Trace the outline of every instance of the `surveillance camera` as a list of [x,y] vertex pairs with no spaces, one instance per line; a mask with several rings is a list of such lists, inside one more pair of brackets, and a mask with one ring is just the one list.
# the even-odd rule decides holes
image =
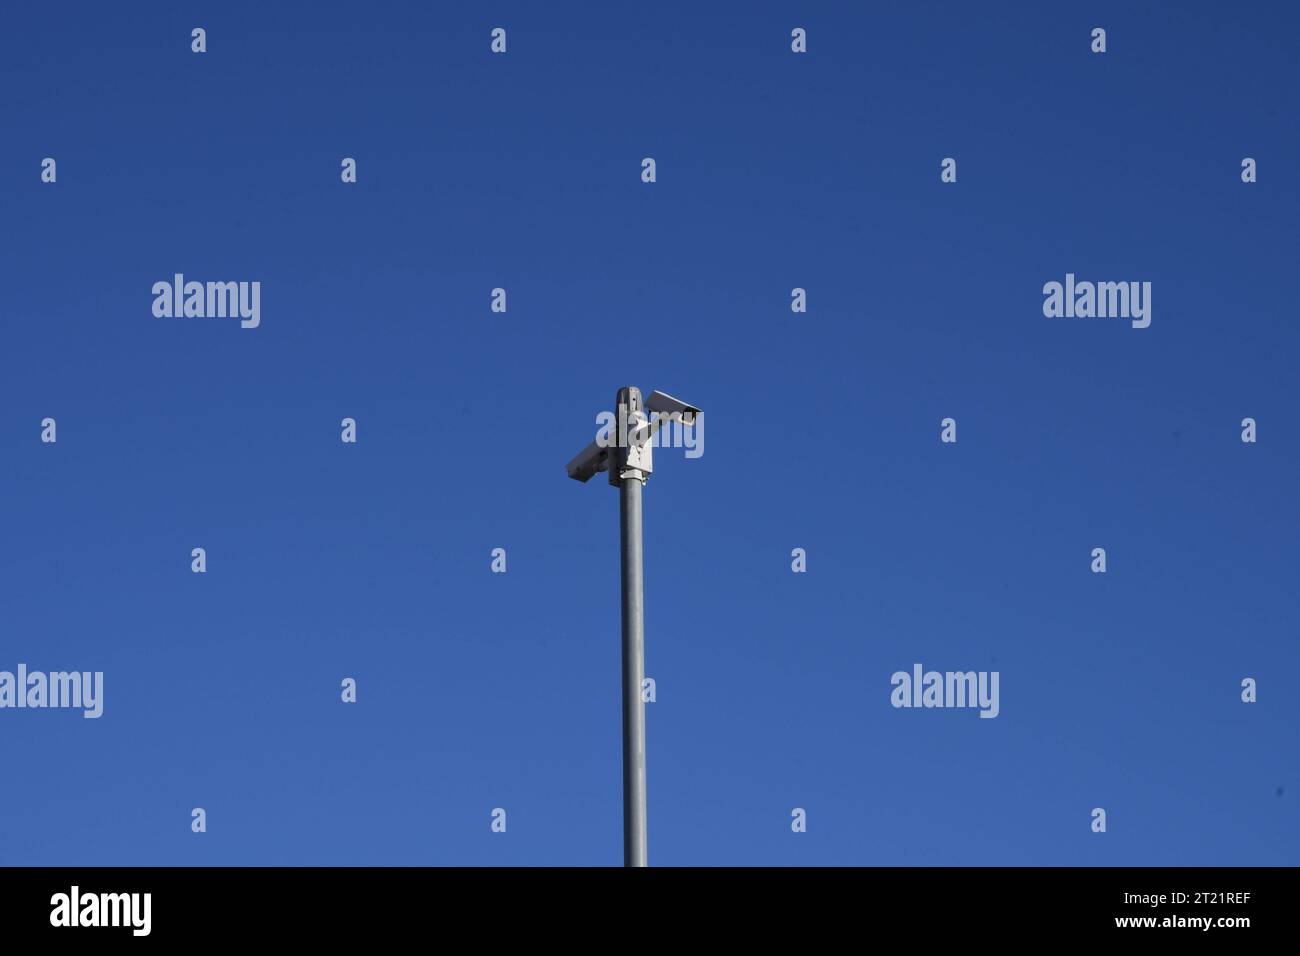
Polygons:
[[599,472],[605,471],[608,466],[608,457],[609,449],[601,446],[594,440],[565,467],[570,478],[583,482],[587,481]]
[[652,392],[646,401],[646,407],[652,412],[658,413],[660,416],[679,417],[682,424],[688,426],[694,425],[697,415],[702,413],[700,409],[689,405],[665,393],[656,390]]

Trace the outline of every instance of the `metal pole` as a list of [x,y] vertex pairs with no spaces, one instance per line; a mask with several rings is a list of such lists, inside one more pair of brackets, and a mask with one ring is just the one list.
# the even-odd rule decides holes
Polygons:
[[624,866],[643,867],[648,865],[646,764],[645,759],[645,707],[642,697],[644,670],[644,649],[641,478],[631,475],[620,480],[620,522],[622,601],[622,677],[624,844]]

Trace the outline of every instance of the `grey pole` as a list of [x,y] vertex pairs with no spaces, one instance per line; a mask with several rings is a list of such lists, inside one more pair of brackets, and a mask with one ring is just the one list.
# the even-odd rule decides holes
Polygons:
[[645,705],[642,695],[644,676],[644,629],[642,529],[642,489],[653,469],[653,441],[666,416],[686,427],[699,427],[702,410],[657,390],[643,403],[640,390],[631,386],[620,389],[615,400],[617,411],[617,441],[612,446],[602,434],[565,465],[569,478],[585,483],[602,471],[607,473],[609,484],[618,487],[620,494],[621,613],[622,621],[621,650],[622,686],[624,866],[648,867]]
[[642,696],[644,669],[643,567],[642,540],[642,479],[638,471],[620,481],[620,523],[622,608],[622,675],[624,865],[628,867],[644,867],[648,865],[647,828],[647,791],[645,729],[645,706]]

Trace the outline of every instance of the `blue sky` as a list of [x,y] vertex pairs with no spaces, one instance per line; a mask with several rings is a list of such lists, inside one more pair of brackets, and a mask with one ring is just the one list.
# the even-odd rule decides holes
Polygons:
[[[0,864],[615,864],[621,861],[616,492],[563,474],[622,384],[673,392],[707,410],[704,456],[661,450],[645,498],[649,786],[651,864],[1295,864],[1300,861],[1297,652],[1296,190],[1296,8],[1290,4],[675,4],[161,4],[13,6],[0,28],[0,193],[7,233],[0,381],[0,669],[104,671],[105,714],[0,709]],[[262,325],[152,316],[150,286],[179,272],[195,280],[260,280]],[[1000,672],[1001,715],[890,707],[891,673],[925,667]],[[1043,317],[1042,286],[1070,272],[1083,279],[1152,282],[1152,323]],[[507,834],[490,833],[491,808],[507,808]],[[508,54],[487,49],[495,26],[508,30]],[[357,158],[358,183],[340,182],[341,158]],[[207,549],[208,573],[190,573],[191,548]],[[357,704],[339,702],[344,676],[359,681]],[[1242,677],[1258,680],[1258,703],[1239,701]],[[1107,548],[1107,574],[1089,572],[1092,548]],[[341,418],[357,419],[358,443],[339,441]],[[507,314],[488,310],[493,287],[508,290]],[[957,159],[958,182],[940,183],[941,158]],[[791,288],[807,289],[808,313],[790,312]],[[808,810],[808,833],[791,833],[791,808]],[[207,29],[208,53],[189,52],[193,27]],[[957,444],[939,442],[943,417],[957,419]],[[190,832],[191,808],[207,810],[208,833]],[[1090,832],[1091,808],[1107,809],[1107,833]],[[795,26],[808,30],[808,54],[790,52]],[[44,156],[58,160],[56,184],[39,181]],[[1239,440],[1245,416],[1258,420],[1258,443]],[[44,417],[57,419],[57,444],[39,441]],[[489,572],[495,547],[507,549],[508,573]],[[1095,26],[1107,29],[1107,53],[1088,50]],[[790,572],[794,547],[808,551],[808,573]],[[1258,183],[1240,181],[1245,156],[1258,160]],[[657,159],[657,183],[640,182],[644,156]]]

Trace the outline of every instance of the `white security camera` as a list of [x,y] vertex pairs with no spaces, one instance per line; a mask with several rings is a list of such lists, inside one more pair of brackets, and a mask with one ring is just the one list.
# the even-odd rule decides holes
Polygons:
[[600,445],[597,441],[593,441],[587,447],[568,463],[566,469],[570,478],[583,482],[587,481],[598,473],[606,470],[608,466],[608,457],[609,449]]
[[702,410],[658,390],[652,392],[646,401],[646,407],[652,412],[657,413],[662,417],[677,417],[683,425],[690,426],[694,425],[696,417]]

